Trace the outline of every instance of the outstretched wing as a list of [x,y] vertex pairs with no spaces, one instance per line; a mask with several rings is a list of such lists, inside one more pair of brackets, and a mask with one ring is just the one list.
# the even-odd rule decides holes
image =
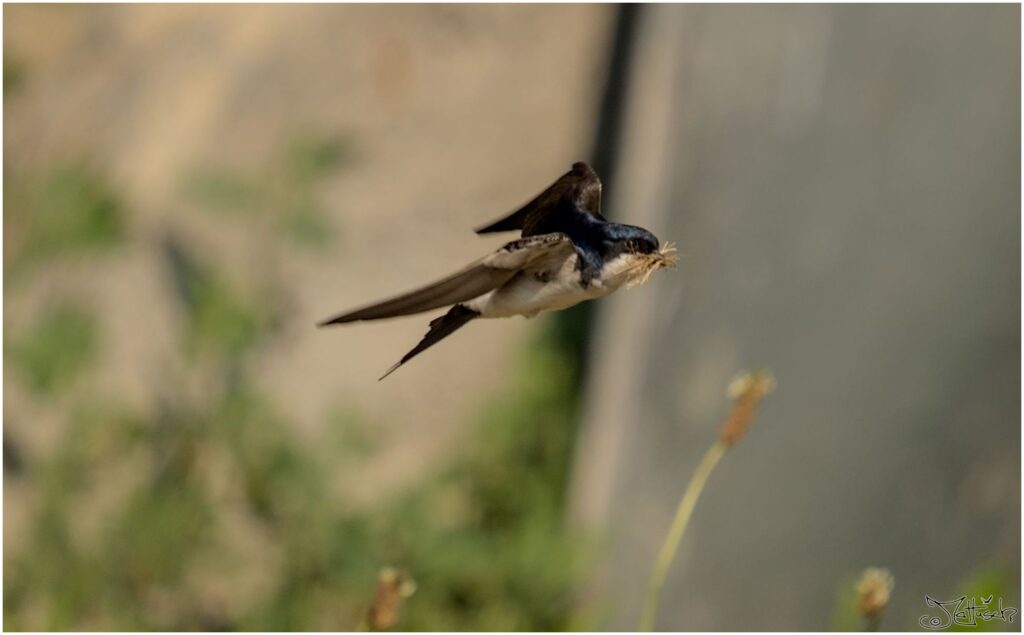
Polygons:
[[567,231],[579,220],[578,215],[588,215],[604,221],[600,213],[601,189],[601,182],[595,171],[586,163],[577,161],[569,172],[565,174],[535,198],[507,216],[475,230],[479,234],[504,231],[522,230],[522,236],[531,236],[560,231]]
[[513,241],[455,274],[427,286],[382,302],[336,316],[318,324],[322,326],[358,321],[379,319],[414,314],[471,300],[503,285],[520,271],[544,258],[570,254],[574,247],[567,235],[559,233],[551,233]]

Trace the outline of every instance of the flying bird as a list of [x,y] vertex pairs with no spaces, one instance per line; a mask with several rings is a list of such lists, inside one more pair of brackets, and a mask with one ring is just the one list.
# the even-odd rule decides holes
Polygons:
[[382,376],[382,380],[417,355],[476,318],[532,317],[547,310],[559,310],[610,294],[621,287],[643,284],[654,270],[674,267],[676,259],[672,245],[664,245],[647,229],[607,221],[600,213],[602,183],[588,163],[576,162],[570,170],[532,200],[510,214],[474,231],[478,234],[519,230],[521,237],[442,280],[391,299],[332,317],[319,323],[318,327],[410,315],[450,306],[447,313],[431,321],[423,339]]

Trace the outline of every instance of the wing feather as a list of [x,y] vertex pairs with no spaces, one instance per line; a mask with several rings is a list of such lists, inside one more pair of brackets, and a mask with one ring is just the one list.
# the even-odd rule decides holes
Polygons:
[[506,283],[522,269],[539,260],[561,251],[575,249],[568,237],[560,233],[552,233],[513,241],[462,270],[439,281],[388,300],[335,316],[319,323],[320,326],[409,315],[468,301],[495,289]]
[[573,164],[572,169],[533,199],[513,212],[487,225],[474,230],[479,234],[517,230],[522,230],[522,236],[542,235],[549,232],[562,231],[573,224],[574,217],[581,215],[588,215],[604,221],[600,213],[601,193],[602,186],[599,177],[589,165],[583,162]]

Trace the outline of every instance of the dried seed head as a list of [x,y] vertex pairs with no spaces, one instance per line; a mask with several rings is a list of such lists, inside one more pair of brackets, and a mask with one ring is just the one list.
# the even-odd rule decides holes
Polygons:
[[720,437],[721,441],[730,447],[736,444],[746,432],[754,418],[759,403],[762,398],[774,391],[776,384],[775,379],[769,370],[759,370],[752,372],[745,372],[738,376],[729,384],[727,395],[734,400],[734,404],[729,416],[723,425]]
[[883,568],[872,567],[865,569],[856,585],[857,601],[857,610],[868,618],[876,618],[889,602],[894,585],[894,579],[890,572]]
[[391,629],[397,620],[398,611],[403,601],[412,595],[416,589],[416,584],[406,573],[390,567],[381,570],[378,575],[377,587],[374,600],[367,614],[367,624],[370,629],[375,631]]

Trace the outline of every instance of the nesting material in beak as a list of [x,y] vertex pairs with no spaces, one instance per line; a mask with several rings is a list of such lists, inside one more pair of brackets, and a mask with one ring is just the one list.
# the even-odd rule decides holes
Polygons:
[[629,275],[629,280],[626,288],[644,284],[654,271],[663,268],[674,268],[678,261],[677,251],[673,243],[665,243],[657,252],[649,254],[637,254],[634,258],[634,263]]

